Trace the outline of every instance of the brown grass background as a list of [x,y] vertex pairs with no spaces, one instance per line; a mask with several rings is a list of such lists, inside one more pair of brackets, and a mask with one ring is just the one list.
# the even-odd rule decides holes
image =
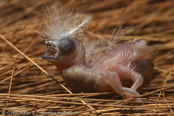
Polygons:
[[[0,0],[0,115],[9,112],[35,112],[39,113],[44,112],[78,112],[78,115],[113,115],[173,115],[174,109],[174,30],[174,0]],[[85,36],[99,39],[104,38],[108,39],[114,28],[122,26],[124,28],[131,25],[131,32],[120,37],[122,39],[146,39],[148,44],[153,47],[154,51],[155,73],[155,79],[147,85],[137,90],[141,95],[143,102],[132,101],[132,98],[124,100],[116,93],[110,93],[106,92],[102,93],[72,93],[65,83],[59,75],[54,66],[40,58],[46,52],[46,45],[45,45],[41,35],[36,32],[41,32],[43,27],[41,22],[44,6],[54,6],[58,8],[62,7],[64,9],[70,8],[76,11],[78,8],[78,12],[91,15],[93,18],[92,20],[84,32]]]

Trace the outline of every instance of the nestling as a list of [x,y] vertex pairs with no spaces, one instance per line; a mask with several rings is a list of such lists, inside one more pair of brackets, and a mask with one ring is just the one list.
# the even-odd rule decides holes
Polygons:
[[[50,22],[46,24],[46,34],[49,39],[44,42],[47,46],[47,50],[46,54],[42,58],[55,65],[61,76],[67,84],[73,91],[78,92],[107,92],[114,91],[119,94],[124,98],[128,98],[133,96],[137,96],[141,95],[135,90],[141,86],[151,81],[152,80],[154,67],[153,61],[152,48],[146,45],[146,40],[141,40],[134,42],[129,42],[120,44],[108,50],[97,59],[95,60],[93,64],[89,64],[86,60],[86,54],[85,49],[81,41],[78,40],[77,34],[81,32],[84,25],[92,19],[88,16],[84,17],[78,14],[73,15],[72,13],[64,13],[64,15],[61,11],[57,11],[54,13],[54,17],[47,15]],[[139,98],[135,100],[140,100]]]

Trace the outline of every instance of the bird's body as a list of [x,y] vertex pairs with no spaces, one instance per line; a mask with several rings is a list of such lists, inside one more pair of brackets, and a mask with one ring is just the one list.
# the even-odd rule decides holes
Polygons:
[[[150,47],[145,44],[145,40],[140,40],[142,41],[125,43],[119,45],[115,47],[111,50],[106,53],[105,53],[98,59],[97,60],[92,67],[98,72],[111,71],[117,72],[122,84],[122,86],[126,87],[130,87],[133,85],[132,72],[136,72],[143,76],[143,84],[146,84],[152,80],[153,72],[153,60],[152,51]],[[101,78],[97,88],[98,91],[109,91],[113,90],[107,82],[107,76]],[[101,85],[106,85],[106,87],[102,87]]]
[[[145,40],[141,40],[136,42],[129,42],[120,44],[108,50],[102,55],[90,66],[86,61],[86,53],[82,42],[78,40],[75,36],[77,30],[82,27],[85,23],[89,21],[90,18],[84,18],[81,23],[75,22],[75,23],[71,20],[75,18],[66,19],[66,21],[70,26],[73,25],[74,29],[72,29],[69,27],[66,29],[65,25],[59,20],[64,20],[60,17],[54,19],[54,22],[50,24],[56,23],[60,25],[53,25],[49,26],[47,23],[47,28],[51,30],[47,34],[50,39],[45,42],[47,45],[47,50],[46,54],[42,58],[54,64],[62,77],[72,90],[79,92],[101,92],[114,91],[122,96],[122,97],[127,98],[133,96],[137,96],[140,94],[136,90],[138,87],[151,81],[153,74],[153,59],[151,47],[147,46]],[[65,29],[66,33],[59,33],[64,31]],[[75,19],[76,21],[78,16],[77,14]],[[54,30],[61,31],[58,33]],[[72,14],[68,15],[69,18]],[[86,46],[89,47],[91,46]]]

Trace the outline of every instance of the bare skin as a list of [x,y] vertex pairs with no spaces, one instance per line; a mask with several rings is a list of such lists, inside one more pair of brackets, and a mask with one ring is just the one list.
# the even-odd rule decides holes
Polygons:
[[[46,55],[41,57],[50,62],[56,66],[59,72],[62,77],[73,91],[80,92],[103,92],[114,91],[119,94],[124,98],[128,98],[133,96],[137,96],[141,95],[135,90],[141,86],[151,81],[153,74],[153,67],[154,69],[152,51],[150,47],[146,45],[145,40],[141,40],[137,42],[132,42],[120,44],[109,51],[105,53],[99,58],[94,63],[92,66],[88,65],[85,60],[85,52],[82,43],[78,40],[74,38],[67,38],[62,39],[58,41],[46,41],[47,46],[48,46]],[[135,99],[139,101],[141,99]]]

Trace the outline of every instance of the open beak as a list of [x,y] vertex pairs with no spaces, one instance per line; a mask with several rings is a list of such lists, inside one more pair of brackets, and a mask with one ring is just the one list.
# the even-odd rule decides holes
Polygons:
[[47,46],[47,50],[45,55],[40,57],[42,58],[42,59],[50,61],[48,60],[54,60],[58,58],[59,54],[59,50],[57,46],[57,42],[55,41],[45,41],[45,43]]

